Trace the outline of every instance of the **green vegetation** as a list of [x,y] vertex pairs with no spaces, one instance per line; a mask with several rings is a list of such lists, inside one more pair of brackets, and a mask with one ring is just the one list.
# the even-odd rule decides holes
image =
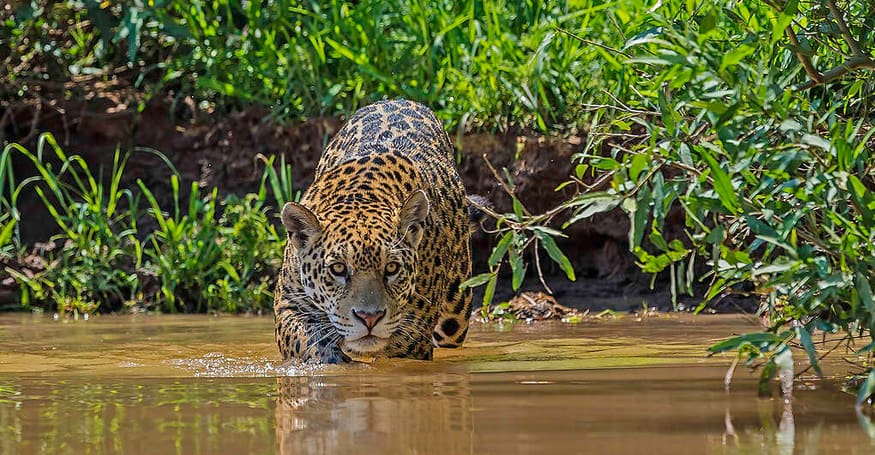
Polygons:
[[[50,134],[41,136],[36,154],[17,144],[7,146],[0,158],[5,163],[11,162],[12,154],[20,154],[32,161],[39,174],[16,185],[10,166],[6,168],[6,190],[0,202],[8,211],[2,252],[8,260],[15,252],[18,213],[15,205],[21,192],[32,186],[58,226],[60,233],[33,252],[39,263],[35,270],[10,264],[4,268],[20,284],[22,305],[67,312],[85,313],[120,310],[124,308],[157,309],[168,312],[217,311],[235,312],[270,310],[273,301],[272,281],[281,262],[285,236],[277,230],[268,214],[268,187],[273,188],[273,199],[291,196],[291,181],[280,176],[289,174],[288,166],[281,161],[279,174],[274,167],[274,158],[265,160],[266,169],[259,192],[241,197],[230,195],[220,200],[216,189],[203,194],[195,181],[185,197],[180,189],[180,179],[171,164],[172,208],[161,207],[152,192],[140,181],[136,189],[122,188],[120,184],[128,157],[117,151],[107,185],[94,173],[79,155],[66,156]],[[143,231],[141,225],[155,225],[155,229]],[[27,252],[20,247],[17,253],[23,257]],[[50,157],[60,164],[55,168]]]
[[77,82],[69,90],[91,90],[96,80],[132,85],[141,91],[140,106],[151,96],[171,96],[177,101],[189,95],[205,106],[234,107],[253,103],[272,107],[273,115],[285,119],[348,113],[363,105],[387,97],[406,97],[430,104],[449,125],[501,128],[512,126],[555,128],[576,123],[581,102],[604,88],[599,73],[619,66],[611,55],[581,47],[577,41],[557,31],[557,27],[587,31],[588,38],[600,41],[617,33],[605,12],[609,9],[628,10],[640,3],[636,1],[603,4],[594,1],[554,2],[409,1],[324,2],[279,0],[266,2],[157,0],[20,1],[0,25],[0,59],[22,64],[0,67],[0,78],[11,78],[3,98],[40,96],[44,80]]
[[[875,9],[858,1],[840,8],[833,1],[822,4],[726,2],[710,4],[672,2],[627,24],[625,43],[615,43],[615,56],[624,67],[609,107],[590,116],[588,144],[575,158],[577,195],[548,213],[530,215],[515,198],[515,212],[498,216],[503,234],[490,261],[493,271],[470,280],[471,285],[487,283],[486,300],[490,298],[504,255],[514,272],[515,288],[525,271],[520,250],[540,243],[554,261],[565,263],[545,237],[545,225],[565,214],[564,225],[620,206],[630,217],[629,245],[644,272],[668,274],[675,297],[703,280],[710,286],[699,311],[710,302],[732,293],[761,296],[768,331],[735,337],[711,348],[712,352],[735,350],[748,366],[760,363],[764,388],[780,369],[793,369],[790,346],[801,346],[814,370],[820,375],[814,332],[842,333],[849,350],[865,356],[875,347],[875,304],[871,293],[875,280],[875,163],[871,109],[875,79],[870,74],[875,65],[869,45]],[[667,240],[663,234],[668,213],[681,210],[685,221],[685,237]],[[859,403],[875,390],[875,373],[871,373],[860,388]],[[871,370],[871,357],[863,357],[862,366]]]
[[[800,347],[819,373],[816,332],[842,333],[849,349],[864,356],[860,404],[875,390],[871,355],[875,325],[875,165],[873,132],[875,7],[871,1],[665,1],[652,5],[642,0],[528,2],[302,2],[64,1],[54,5],[38,0],[15,2],[0,26],[0,78],[5,79],[1,100],[41,104],[53,81],[62,84],[61,96],[76,97],[105,86],[135,88],[140,107],[151,97],[193,98],[202,107],[219,110],[254,104],[269,106],[281,120],[345,113],[378,98],[402,96],[422,101],[435,108],[451,129],[538,129],[552,133],[581,132],[586,141],[566,188],[576,188],[576,196],[544,214],[531,213],[515,196],[515,182],[495,171],[514,201],[512,213],[497,213],[499,236],[489,263],[491,272],[470,279],[468,286],[486,285],[485,306],[492,298],[501,266],[510,267],[515,290],[527,272],[540,271],[540,250],[574,280],[574,271],[554,240],[572,223],[618,207],[630,215],[629,246],[644,272],[666,276],[676,296],[703,282],[708,286],[703,305],[730,294],[759,295],[769,327],[765,332],[737,337],[712,347],[713,352],[735,350],[747,365],[760,365],[764,384],[791,363],[791,345]],[[113,310],[132,300],[169,311],[260,308],[269,302],[267,278],[281,242],[266,216],[266,183],[258,195],[217,201],[216,192],[182,194],[178,179],[172,181],[174,208],[159,207],[145,186],[127,191],[95,180],[80,159],[65,156],[48,140],[64,167],[56,171],[41,163],[42,147],[33,155],[16,146],[6,151],[27,154],[41,170],[36,186],[64,232],[57,240],[75,245],[53,253],[50,263],[65,264],[63,275],[18,276],[27,298],[56,302],[59,306],[91,312],[99,302]],[[6,161],[0,161],[0,254],[14,254],[18,190]],[[287,171],[276,173],[271,161],[266,174],[277,203],[292,197]],[[667,239],[666,221],[672,212],[684,219],[684,236]],[[140,192],[145,196],[145,216],[159,225],[155,232],[141,232]],[[124,155],[117,156],[114,176],[124,170]],[[153,287],[140,270],[150,271],[160,283]],[[72,179],[72,188],[60,184],[61,173]]]
[[14,251],[13,234],[17,224],[10,201],[15,188],[10,157],[5,153],[0,156],[0,259],[11,257]]

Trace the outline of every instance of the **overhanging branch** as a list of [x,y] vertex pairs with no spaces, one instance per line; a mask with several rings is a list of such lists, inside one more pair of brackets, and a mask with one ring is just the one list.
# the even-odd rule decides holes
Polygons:
[[[806,90],[819,85],[824,84],[841,77],[851,72],[862,69],[875,70],[875,61],[866,49],[856,40],[848,27],[844,17],[844,13],[839,9],[834,0],[825,0],[826,5],[837,24],[839,31],[851,52],[852,56],[839,65],[827,71],[822,73],[814,66],[809,55],[805,53],[791,25],[786,26],[785,33],[790,43],[795,49],[795,55],[803,67],[810,80],[796,87],[797,90]],[[764,0],[764,2],[779,12],[783,12],[783,5],[778,2]]]
[[824,84],[841,77],[850,72],[862,69],[875,69],[875,60],[864,54],[857,54],[847,60],[841,65],[819,75],[821,79],[817,80],[813,78],[807,82],[798,86],[797,90],[805,90],[819,85]]

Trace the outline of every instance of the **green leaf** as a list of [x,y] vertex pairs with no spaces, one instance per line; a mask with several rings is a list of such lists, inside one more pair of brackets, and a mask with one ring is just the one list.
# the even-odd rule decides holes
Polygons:
[[737,65],[740,62],[746,57],[752,54],[756,49],[754,46],[742,45],[727,52],[721,59],[720,71],[724,70],[728,67]]
[[814,345],[807,327],[797,327],[796,331],[801,343],[807,354],[811,365],[818,376],[822,378],[823,374],[820,367],[815,346]]
[[652,27],[637,34],[624,43],[623,50],[626,50],[634,46],[654,42],[659,42],[663,41],[659,37],[663,34],[664,28],[660,26]]
[[[640,262],[638,265],[645,273],[657,273],[662,271],[673,264],[684,259],[689,252],[679,240],[674,240],[665,246],[665,253],[654,256],[650,254],[639,246],[636,246],[633,252],[638,258]],[[662,236],[656,235],[651,237],[658,240]]]
[[490,279],[496,275],[495,273],[483,273],[472,277],[460,284],[459,289],[462,290],[469,288],[477,287],[487,283]]
[[556,192],[560,191],[566,187],[570,185],[576,183],[573,181],[566,181],[561,183],[552,191]]
[[780,342],[781,338],[777,335],[769,332],[754,332],[730,338],[724,341],[711,346],[707,350],[713,353],[726,352],[724,351],[736,350],[744,344],[751,344],[761,349],[766,347],[772,344]]
[[875,391],[875,369],[871,369],[867,377],[863,382],[860,387],[857,394],[856,403],[856,407],[859,408],[864,404],[865,404]]
[[707,163],[710,169],[712,177],[714,181],[714,189],[719,195],[721,204],[732,214],[738,213],[739,203],[738,198],[729,176],[720,166],[714,157],[705,147],[699,147],[698,151],[702,157]]
[[551,259],[565,272],[568,279],[572,281],[576,280],[575,272],[571,263],[564,253],[560,250],[552,237],[543,233],[536,231],[535,233],[540,241],[542,246],[547,252]]
[[10,241],[12,237],[14,231],[15,223],[16,225],[15,219],[10,219],[0,230],[0,248],[6,246]]
[[140,43],[140,30],[144,21],[138,16],[139,10],[133,6],[128,8],[124,19],[127,32],[128,50],[128,62],[131,63],[135,62]]
[[810,145],[814,146],[828,152],[830,151],[832,146],[828,140],[816,135],[810,134],[803,134],[801,138],[801,142]]
[[591,166],[597,169],[609,171],[612,170],[621,169],[621,164],[612,158],[604,157],[593,157],[591,160]]
[[233,97],[237,92],[233,84],[220,81],[214,78],[206,77],[200,77],[195,80],[197,88],[212,90],[221,95]]
[[325,42],[337,53],[337,55],[356,63],[359,63],[360,59],[354,54],[350,48],[330,38],[325,38]]
[[241,278],[239,274],[235,268],[230,264],[226,261],[223,261],[218,264],[219,267],[223,269],[232,280],[236,282],[240,282]]
[[512,287],[513,291],[517,291],[521,285],[525,275],[526,268],[519,253],[513,248],[509,253],[509,261],[512,271]]
[[753,271],[751,275],[753,277],[766,274],[778,274],[792,269],[801,264],[799,261],[786,261],[784,262],[774,263],[767,266],[761,267],[756,267]]
[[652,225],[650,234],[648,237],[651,242],[658,248],[662,251],[666,251],[669,249],[668,244],[661,233],[657,229],[655,225]]
[[713,7],[702,19],[700,24],[699,29],[700,34],[705,34],[715,29],[717,24],[717,16],[716,11]]
[[633,182],[637,182],[638,178],[641,173],[647,166],[650,160],[646,155],[642,154],[638,154],[633,157],[629,169],[629,174],[630,178]]
[[677,114],[675,110],[670,106],[667,97],[666,90],[662,89],[658,89],[658,104],[661,115],[666,131],[667,136],[671,137],[675,136],[677,120],[676,116]]
[[689,103],[690,105],[701,108],[718,115],[721,115],[726,112],[727,108],[726,104],[721,102],[713,101],[697,101]]
[[490,278],[485,289],[482,304],[484,308],[488,308],[492,301],[494,296],[498,276],[496,272],[495,274],[491,274]]
[[875,209],[875,198],[870,190],[869,191],[859,178],[854,175],[848,175],[849,190],[856,206],[862,215],[860,218],[862,222],[867,228],[871,228],[875,227],[875,212],[872,211]]
[[505,255],[510,245],[514,238],[514,232],[507,232],[496,245],[493,250],[488,260],[488,266],[493,267],[499,263]]
[[855,286],[861,302],[864,308],[868,311],[871,318],[875,319],[875,303],[873,303],[873,297],[871,288],[867,277],[862,272],[857,272],[855,276]]
[[607,212],[614,209],[623,201],[622,197],[605,193],[586,193],[575,198],[566,206],[575,208],[574,214],[568,221],[563,224],[563,229],[571,225],[580,220],[588,218],[596,214]]
[[[623,206],[629,214],[631,225],[629,236],[630,244],[630,250],[641,244],[645,232],[644,228],[648,219],[650,212],[651,194],[646,191],[639,191],[637,195],[637,200],[627,199],[624,201]],[[626,204],[631,200],[635,204]]]
[[784,37],[786,28],[790,25],[797,14],[798,10],[798,0],[789,0],[784,6],[784,8],[782,12],[774,23],[770,40],[770,46],[773,46]]
[[515,197],[512,200],[513,209],[514,213],[518,218],[522,218],[524,215],[524,210],[522,205],[520,201]]
[[674,185],[666,186],[662,172],[656,172],[652,178],[652,186],[653,212],[654,223],[662,224],[666,213],[671,210],[673,204],[678,195],[674,190]]
[[689,167],[694,167],[694,163],[690,151],[690,147],[685,143],[681,143],[678,148],[678,156],[680,159],[681,163]]

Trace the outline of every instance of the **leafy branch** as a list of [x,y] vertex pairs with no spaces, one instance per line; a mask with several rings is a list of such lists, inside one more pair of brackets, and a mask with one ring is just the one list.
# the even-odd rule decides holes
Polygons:
[[[806,90],[819,85],[825,84],[846,75],[851,72],[863,69],[875,69],[875,61],[866,47],[861,45],[851,32],[844,18],[844,12],[840,10],[834,0],[825,0],[824,2],[835,21],[841,35],[851,52],[851,56],[840,64],[824,72],[820,72],[812,62],[809,53],[799,41],[792,25],[788,24],[785,29],[785,33],[791,45],[795,50],[795,54],[811,80],[797,86],[797,90]],[[797,2],[792,1],[783,6],[776,1],[763,0],[770,6],[783,15],[795,15]]]

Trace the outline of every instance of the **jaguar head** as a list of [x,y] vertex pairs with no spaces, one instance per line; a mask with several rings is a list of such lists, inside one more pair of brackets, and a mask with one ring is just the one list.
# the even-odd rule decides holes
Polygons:
[[403,329],[408,314],[407,307],[415,292],[417,264],[417,249],[422,239],[424,226],[429,210],[429,202],[423,190],[416,190],[409,195],[399,207],[382,209],[361,204],[355,211],[344,205],[333,206],[318,215],[303,205],[292,202],[285,204],[282,213],[282,221],[289,234],[290,247],[297,253],[300,283],[304,291],[318,309],[326,314],[335,331],[342,337],[341,346],[345,352],[366,355],[378,354],[385,348],[391,335]]

